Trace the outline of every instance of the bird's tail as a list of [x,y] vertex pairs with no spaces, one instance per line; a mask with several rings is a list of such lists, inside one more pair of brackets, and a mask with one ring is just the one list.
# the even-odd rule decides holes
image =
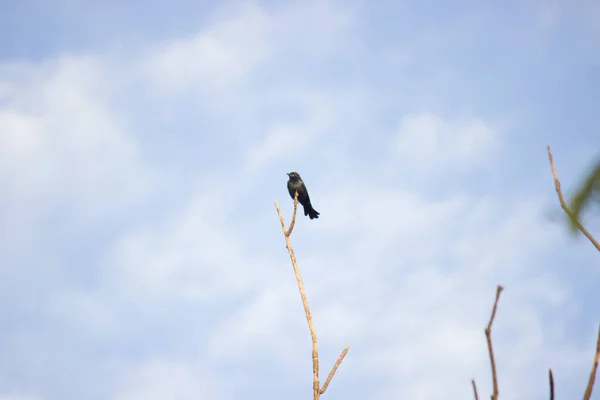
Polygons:
[[317,218],[319,218],[320,213],[315,210],[310,203],[304,206],[303,205],[304,210],[304,214],[305,216],[308,215],[311,220]]

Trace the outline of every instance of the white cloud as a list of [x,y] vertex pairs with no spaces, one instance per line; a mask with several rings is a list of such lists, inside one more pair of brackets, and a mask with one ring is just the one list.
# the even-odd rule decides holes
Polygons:
[[[195,91],[213,99],[231,92],[239,93],[244,86],[253,82],[249,82],[252,73],[268,64],[272,67],[279,62],[278,58],[284,58],[296,53],[311,57],[334,49],[339,43],[339,38],[353,22],[354,18],[353,10],[340,10],[328,1],[294,5],[281,11],[268,13],[262,8],[251,2],[243,3],[225,11],[217,13],[208,22],[208,26],[196,35],[186,39],[176,39],[164,44],[158,49],[151,48],[139,67],[143,78],[160,90],[171,91]],[[311,29],[306,29],[306,22],[309,18],[311,22]],[[270,79],[260,75],[258,79]],[[201,93],[208,89],[211,93]]]
[[36,134],[36,124],[34,120],[12,110],[5,110],[0,116],[0,121],[6,132],[0,137],[1,143],[0,147],[3,149],[3,155],[2,162],[4,165],[3,170],[18,163],[29,162],[40,149],[40,141]]
[[227,205],[218,203],[220,196],[206,195],[200,195],[192,198],[188,206],[179,213],[170,217],[166,225],[155,225],[126,233],[117,243],[109,264],[120,281],[119,286],[134,291],[140,296],[148,296],[152,298],[174,297],[181,300],[191,300],[195,299],[205,301],[221,297],[226,297],[248,290],[258,277],[254,275],[262,269],[258,264],[251,274],[240,270],[241,266],[256,263],[251,260],[244,260],[244,240],[235,230],[228,227],[223,216],[227,214]]
[[[83,225],[122,218],[131,206],[142,203],[151,194],[156,175],[150,166],[143,161],[138,143],[129,130],[128,121],[111,104],[112,87],[110,76],[98,60],[88,57],[63,57],[43,64],[37,67],[14,65],[0,67],[0,86],[9,86],[7,101],[0,103],[0,180],[2,184],[2,198],[0,238],[4,244],[0,251],[8,257],[39,254],[29,250],[32,246],[38,249],[61,246],[61,235],[67,230]],[[48,265],[59,264],[48,255],[45,262],[30,268],[47,270]],[[10,268],[12,261],[3,263],[1,269]],[[54,226],[48,224],[52,220],[58,223]]]
[[246,170],[259,171],[278,162],[285,161],[289,163],[305,163],[308,155],[315,158],[338,158],[343,155],[338,150],[356,138],[358,132],[369,124],[368,111],[369,96],[366,91],[352,88],[342,88],[335,90],[326,90],[317,86],[302,87],[295,84],[272,88],[266,92],[258,95],[262,110],[280,109],[284,115],[290,114],[286,117],[273,117],[269,110],[265,125],[264,136],[254,142],[247,154]]
[[169,398],[181,400],[189,400],[201,398],[225,399],[232,398],[227,387],[221,383],[222,379],[216,377],[206,369],[193,367],[186,363],[171,362],[158,360],[144,364],[129,371],[123,379],[122,387],[114,398],[118,400],[161,400]]
[[284,158],[297,152],[304,152],[310,140],[311,132],[307,127],[287,124],[279,124],[272,127],[263,141],[255,146],[254,150],[249,153],[248,167],[254,169],[263,166],[268,163],[278,159]]
[[[41,71],[31,73],[28,78],[19,83],[9,103],[0,109],[0,123],[7,128],[0,137],[0,175],[12,196],[19,196],[14,201],[31,201],[37,203],[42,199],[48,203],[67,200],[71,206],[78,207],[80,212],[93,213],[119,203],[134,200],[147,190],[150,178],[143,168],[137,144],[126,131],[125,121],[120,121],[108,104],[109,84],[103,83],[110,79],[96,60],[85,58],[64,58],[41,67]],[[107,199],[97,199],[97,192],[114,194]],[[0,81],[7,79],[0,75]]]
[[490,153],[497,148],[498,140],[497,136],[492,129],[484,122],[478,119],[467,119],[445,120],[435,115],[424,113],[402,117],[400,124],[396,144],[398,155],[420,168],[433,165],[443,168],[461,167],[467,164],[477,163],[485,160]]
[[183,40],[177,40],[164,44],[158,50],[153,49],[141,65],[142,73],[148,73],[148,81],[164,89],[187,90],[197,85],[219,89],[228,89],[238,84],[256,67],[268,57],[271,48],[272,26],[269,16],[261,9],[255,6],[246,5],[239,11],[223,20],[213,21],[209,27],[191,38]]
[[64,324],[89,337],[102,338],[114,337],[119,334],[123,334],[122,327],[122,321],[117,318],[117,314],[114,306],[109,299],[103,298],[97,294],[79,289],[75,289],[67,290],[65,289],[56,294],[47,305],[48,314],[58,322]]
[[300,302],[294,290],[294,285],[289,282],[275,288],[262,286],[248,303],[242,306],[232,315],[224,320],[212,330],[211,336],[206,345],[208,354],[215,362],[249,365],[253,359],[267,356],[278,363],[278,365],[293,366],[295,361],[301,354],[298,347],[305,348],[309,345],[303,325]]

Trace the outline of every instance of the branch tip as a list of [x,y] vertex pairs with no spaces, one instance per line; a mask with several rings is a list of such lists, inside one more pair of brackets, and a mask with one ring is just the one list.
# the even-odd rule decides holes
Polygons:
[[553,157],[550,147],[551,146],[547,146],[547,150],[551,169],[555,185],[555,189],[557,193],[561,207],[578,230],[583,233],[599,252],[600,250],[600,244],[595,239],[579,221],[572,212],[569,208],[566,203],[561,189],[561,185],[557,176],[556,169],[554,164]]

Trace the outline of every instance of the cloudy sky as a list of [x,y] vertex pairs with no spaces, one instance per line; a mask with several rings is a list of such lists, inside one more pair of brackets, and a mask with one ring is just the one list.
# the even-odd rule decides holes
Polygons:
[[[286,191],[286,172],[299,171],[308,186],[319,220],[298,219],[292,238],[319,336],[323,379],[345,345],[351,348],[323,399],[472,399],[471,378],[476,378],[483,399],[492,391],[484,333],[497,283],[505,286],[493,331],[502,398],[548,398],[547,368],[555,370],[557,398],[580,398],[589,376],[598,326],[600,257],[588,242],[567,232],[554,190],[545,148],[551,144],[560,177],[567,193],[598,154],[600,139],[600,4],[594,0],[477,2],[312,0],[296,1],[119,1],[25,0],[0,2],[0,400],[308,399],[312,394],[310,338],[274,203],[278,200],[289,222],[293,205]],[[584,222],[600,236],[600,225],[590,213]]]

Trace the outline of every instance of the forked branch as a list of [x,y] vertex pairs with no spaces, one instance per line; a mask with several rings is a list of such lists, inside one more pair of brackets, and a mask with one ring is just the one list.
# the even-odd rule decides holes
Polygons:
[[312,345],[313,375],[313,396],[314,400],[319,400],[321,394],[325,392],[339,366],[349,350],[349,346],[346,347],[338,358],[322,387],[320,386],[319,377],[318,341],[304,286],[291,243],[290,236],[294,227],[297,213],[298,199],[298,192],[296,192],[294,198],[294,209],[291,223],[288,229],[286,229],[283,215],[277,202],[274,203],[280,220],[286,243],[286,247],[289,253],[295,275],[306,317],[311,337]]

